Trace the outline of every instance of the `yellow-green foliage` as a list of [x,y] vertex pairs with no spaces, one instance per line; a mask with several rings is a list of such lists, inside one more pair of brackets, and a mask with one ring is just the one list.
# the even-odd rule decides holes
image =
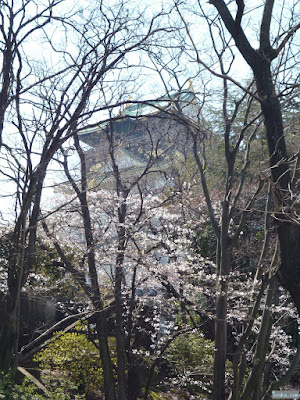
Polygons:
[[192,394],[201,393],[207,393],[211,388],[211,380],[213,368],[214,346],[214,342],[206,339],[199,333],[191,333],[189,334],[184,334],[179,336],[171,343],[166,352],[165,355],[173,371],[173,376],[170,381],[171,387],[177,387],[183,389],[188,393]]
[[151,391],[149,393],[149,400],[164,400],[164,398],[162,397],[163,396],[155,392]]
[[[49,400],[49,395],[43,394],[35,384],[26,377],[21,384],[15,384],[12,379],[10,375],[7,375],[0,371],[0,400]],[[85,395],[83,394],[69,393],[71,392],[70,383],[66,380],[60,379],[59,385],[60,386],[51,391],[50,396],[51,400],[85,400]]]
[[[46,379],[49,385],[58,384],[61,378],[69,378],[70,386],[79,387],[85,393],[100,392],[103,388],[103,377],[99,351],[93,343],[89,341],[86,334],[78,331],[85,328],[82,325],[77,331],[68,333],[58,337],[34,357],[34,361],[38,362],[39,366],[43,371],[44,380]],[[112,338],[110,343],[113,348]]]
[[198,333],[192,333],[190,334],[184,334],[179,336],[171,343],[166,352],[168,360],[179,370],[195,369],[202,374],[209,374],[212,372],[214,352],[214,342],[206,339]]
[[[164,355],[170,364],[173,370],[173,377],[171,380],[171,386],[183,389],[191,394],[197,393],[208,394],[212,389],[213,364],[214,358],[214,342],[203,337],[199,332],[179,335],[170,345],[167,349]],[[226,366],[227,371],[232,373],[232,366],[231,362],[227,361]]]

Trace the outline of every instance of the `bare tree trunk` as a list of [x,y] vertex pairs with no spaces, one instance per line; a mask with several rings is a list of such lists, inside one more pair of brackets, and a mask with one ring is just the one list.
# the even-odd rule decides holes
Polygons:
[[112,363],[108,343],[108,335],[107,318],[99,288],[95,254],[95,247],[92,223],[87,198],[88,183],[87,178],[87,170],[85,156],[79,142],[78,136],[75,133],[74,138],[74,144],[80,159],[81,175],[81,187],[77,186],[69,171],[66,156],[65,157],[64,167],[66,175],[74,190],[77,195],[80,205],[85,235],[85,239],[88,252],[88,265],[89,275],[91,282],[92,301],[95,308],[98,311],[96,319],[96,323],[97,333],[99,341],[100,355],[103,371],[105,396],[106,400],[115,400],[115,386]]
[[213,400],[225,399],[225,373],[226,359],[227,337],[227,299],[228,285],[225,277],[220,276],[217,288],[216,312],[215,327],[215,352],[214,363],[213,392]]
[[281,264],[277,275],[280,282],[289,292],[300,314],[300,270],[299,266],[300,252],[300,225],[291,222],[290,218],[293,214],[292,205],[289,196],[293,186],[291,179],[282,121],[282,113],[280,101],[276,92],[271,71],[271,63],[279,54],[289,40],[300,27],[299,23],[285,32],[276,49],[272,47],[270,41],[270,30],[274,0],[266,0],[264,7],[260,30],[260,47],[258,51],[251,46],[241,26],[244,9],[244,1],[237,1],[238,9],[235,20],[231,14],[224,0],[210,0],[217,10],[227,29],[232,36],[239,51],[252,69],[255,78],[264,119],[270,159],[271,174],[275,192],[278,234],[281,257]]
[[0,343],[0,370],[3,370],[5,372],[10,372],[14,374],[16,372],[19,335],[20,307],[20,292],[17,286],[14,291],[10,291],[5,297],[5,309],[3,321],[1,322]]
[[122,296],[122,282],[124,278],[123,266],[124,262],[124,256],[126,240],[126,232],[124,226],[126,215],[126,196],[119,207],[118,212],[120,226],[118,234],[118,252],[116,260],[115,283],[115,293],[116,329],[117,358],[118,394],[118,400],[126,400],[127,398],[126,364],[126,342],[124,328],[124,319],[123,315],[124,311],[124,306]]
[[221,248],[220,271],[218,278],[217,285],[216,313],[215,328],[215,354],[214,361],[213,394],[213,400],[225,400],[225,377],[227,354],[227,313],[228,291],[228,277],[231,267],[230,263],[231,249],[228,236],[228,216],[229,214],[228,205],[224,204],[223,206],[221,236]]
[[26,236],[26,219],[27,211],[25,205],[18,219],[13,233],[10,238],[9,248],[8,267],[7,292],[5,296],[5,309],[3,321],[1,321],[0,338],[0,368],[6,372],[10,371],[13,375],[16,371],[18,360],[18,348],[19,338],[20,316],[20,295],[21,289],[25,281],[24,277],[26,274],[25,266]]
[[124,334],[123,312],[122,289],[121,291],[123,273],[123,269],[121,265],[116,266],[115,279],[115,300],[116,320],[116,324],[115,328],[116,332],[117,358],[117,365],[118,387],[118,399],[123,400],[127,400],[126,389],[127,386],[126,381],[125,354],[125,350],[126,346]]
[[266,357],[269,345],[269,339],[273,322],[271,314],[271,307],[273,303],[274,296],[274,292],[276,287],[276,280],[275,276],[273,276],[268,287],[266,303],[262,318],[262,322],[258,336],[255,354],[254,356],[253,367],[242,394],[240,397],[240,400],[255,400],[261,397],[260,388],[261,390],[261,384]]
[[290,221],[290,213],[293,213],[292,202],[290,195],[293,185],[291,179],[283,127],[281,107],[278,97],[275,93],[275,88],[272,83],[272,77],[269,65],[265,61],[261,68],[265,71],[263,75],[256,70],[255,76],[259,93],[262,99],[261,106],[264,117],[266,133],[269,151],[272,180],[274,185],[275,199],[276,200],[275,209],[277,219],[277,229],[280,246],[281,262],[277,275],[280,283],[288,290],[300,314],[300,270],[299,266],[300,254],[300,226]]
[[115,384],[113,376],[113,369],[111,359],[109,345],[108,347],[107,317],[106,312],[104,311],[97,313],[96,318],[96,326],[98,339],[99,343],[100,355],[103,371],[104,386],[105,398],[107,400],[115,400]]

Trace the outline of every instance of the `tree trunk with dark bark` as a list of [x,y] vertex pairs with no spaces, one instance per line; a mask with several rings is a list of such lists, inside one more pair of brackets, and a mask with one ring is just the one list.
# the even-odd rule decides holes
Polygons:
[[124,319],[123,315],[124,311],[124,306],[122,296],[122,282],[124,278],[124,270],[123,272],[125,254],[126,240],[126,231],[124,226],[126,218],[126,213],[127,209],[126,202],[126,196],[125,196],[118,210],[118,215],[120,227],[118,229],[118,253],[116,259],[115,284],[115,300],[116,322],[116,327],[115,325],[116,333],[117,359],[118,392],[118,400],[127,400],[127,387],[128,389],[126,374],[126,341],[124,327]]
[[[292,184],[287,152],[284,135],[281,107],[278,97],[275,93],[275,88],[272,83],[272,77],[270,67],[266,61],[261,64],[261,69],[255,72],[255,77],[259,94],[262,99],[261,106],[265,123],[265,127],[270,159],[271,174],[274,187],[275,201],[275,215],[280,248],[281,261],[277,276],[282,286],[288,290],[300,315],[300,225],[290,221],[290,213],[293,213],[292,206],[292,200],[290,196],[290,190],[292,190]],[[263,69],[264,73],[260,73]]]
[[3,321],[1,321],[0,344],[0,370],[4,371],[5,373],[10,372],[13,374],[15,373],[17,366],[17,356],[18,352],[19,332],[20,310],[20,293],[17,288],[15,294],[11,293],[6,296],[5,301],[5,309]]
[[[252,69],[256,83],[260,105],[263,114],[270,161],[270,167],[274,193],[275,203],[274,215],[277,226],[280,251],[280,262],[277,277],[282,286],[287,289],[300,314],[300,224],[292,223],[293,215],[291,193],[293,186],[284,135],[281,105],[275,87],[271,70],[271,63],[278,55],[295,32],[300,27],[300,23],[286,31],[281,38],[282,42],[278,44],[276,49],[272,48],[270,37],[270,31],[274,0],[265,0],[260,29],[260,46],[258,50],[254,49],[249,42],[241,25],[245,6],[243,0],[236,0],[237,11],[234,17],[224,0],[210,0],[211,4],[215,7],[226,28],[235,42],[237,48],[245,60]],[[218,384],[219,388],[214,390],[213,400],[224,400],[225,396],[223,388],[225,375],[222,382],[214,381],[214,385]],[[251,385],[259,384],[261,370],[257,370],[252,383],[246,387],[258,394]],[[243,399],[250,399],[251,393],[243,393]]]
[[79,199],[82,214],[85,236],[86,245],[88,250],[88,268],[91,281],[92,299],[94,307],[98,312],[96,320],[96,328],[99,341],[100,355],[103,371],[105,400],[116,400],[115,386],[116,387],[114,380],[113,369],[108,341],[108,327],[107,316],[101,294],[99,289],[98,276],[96,264],[95,249],[95,245],[92,222],[87,197],[88,182],[87,175],[87,169],[85,156],[79,142],[78,136],[75,133],[74,138],[74,144],[80,159],[81,173],[81,187],[77,186],[69,171],[66,158],[64,164],[65,172]]
[[278,56],[280,52],[299,28],[300,24],[290,27],[284,34],[281,42],[275,50],[270,43],[270,30],[274,0],[265,0],[260,30],[260,50],[255,50],[250,44],[241,26],[241,20],[243,16],[244,6],[244,1],[237,1],[238,11],[235,20],[223,0],[210,0],[217,10],[228,31],[234,40],[238,49],[253,71],[258,91],[261,107],[263,113],[270,160],[271,173],[274,189],[276,204],[275,212],[280,246],[281,262],[277,276],[282,286],[288,290],[300,314],[300,298],[299,294],[300,288],[300,225],[292,222],[289,217],[293,212],[289,196],[292,189],[292,184],[284,135],[282,117],[282,110],[278,95],[277,96],[271,69],[271,62]]
[[99,344],[101,364],[102,364],[103,372],[104,385],[105,399],[108,400],[116,400],[115,389],[115,384],[113,376],[113,368],[110,354],[110,350],[108,344],[107,319],[106,313],[103,309],[103,311],[96,314],[96,327]]
[[25,264],[25,251],[26,243],[25,238],[26,216],[26,212],[18,219],[13,233],[9,239],[10,241],[8,251],[8,265],[7,292],[4,299],[5,306],[0,331],[0,369],[6,372],[11,372],[14,376],[18,363],[18,352],[20,320],[20,294],[22,286],[24,282]]

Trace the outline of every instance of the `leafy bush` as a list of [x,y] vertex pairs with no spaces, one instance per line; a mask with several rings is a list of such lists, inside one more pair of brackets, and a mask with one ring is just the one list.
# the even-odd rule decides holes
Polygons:
[[214,342],[206,339],[199,333],[192,333],[188,334],[183,334],[179,336],[171,343],[166,351],[165,356],[171,366],[173,371],[173,375],[169,380],[170,386],[175,387],[186,388],[191,393],[195,393],[208,392],[210,389],[213,370],[214,346]]
[[[28,378],[25,378],[21,384],[14,384],[13,380],[9,374],[5,374],[0,371],[0,399],[3,400],[49,400],[49,396],[40,392],[36,385],[31,382]],[[51,400],[85,400],[85,396],[76,394],[72,396],[69,392],[70,388],[69,382],[61,380],[60,383],[60,387],[50,391]]]
[[212,226],[210,225],[212,224],[207,224],[199,230],[195,232],[194,243],[194,251],[202,256],[202,257],[207,258],[214,259],[216,250],[217,242],[216,236]]
[[[14,383],[10,375],[0,372],[0,399],[3,400],[49,400],[49,396],[42,394],[35,384],[33,384],[27,377],[23,380],[22,384],[18,385]],[[62,386],[51,393],[51,400],[83,400],[86,398],[83,396],[78,396],[80,395],[70,397],[70,395],[65,391],[65,387]]]
[[11,395],[14,385],[11,378],[9,374],[4,374],[4,372],[2,371],[0,371],[0,399],[4,399],[7,400],[12,398]]
[[[63,334],[53,341],[44,349],[37,354],[34,359],[39,365],[39,367],[42,371],[42,378],[47,388],[56,390],[67,382],[69,391],[88,394],[90,397],[102,391],[104,382],[99,352],[97,348],[87,337],[85,333],[79,332],[85,327],[81,326],[76,331]],[[111,338],[110,343],[111,347],[115,347]]]

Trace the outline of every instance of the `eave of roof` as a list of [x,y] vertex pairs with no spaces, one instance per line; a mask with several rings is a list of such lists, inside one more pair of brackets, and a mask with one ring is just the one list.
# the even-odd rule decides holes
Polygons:
[[[190,90],[183,90],[185,91],[165,95],[155,100],[143,103],[136,103],[128,105],[120,116],[120,122],[124,117],[133,118],[144,117],[157,114],[166,109],[175,101],[178,101],[183,107],[188,105],[192,103],[195,97],[194,93]],[[104,122],[92,128],[88,128],[81,131],[77,134],[82,138],[91,134],[100,134],[103,129],[107,126],[108,122]],[[118,121],[118,118],[115,120]]]

